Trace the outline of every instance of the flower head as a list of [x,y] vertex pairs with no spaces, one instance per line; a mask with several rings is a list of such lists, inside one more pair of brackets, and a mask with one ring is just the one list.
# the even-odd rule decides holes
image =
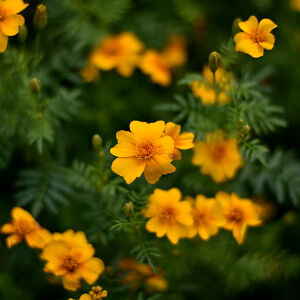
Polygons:
[[222,207],[222,211],[225,218],[225,223],[223,227],[228,230],[232,230],[234,238],[236,239],[239,244],[242,244],[244,240],[246,232],[248,226],[257,226],[261,224],[261,220],[259,220],[259,215],[257,210],[257,206],[248,199],[240,199],[235,193],[229,194],[225,192],[218,192],[216,195],[216,199]]
[[175,35],[177,36],[172,36],[169,41],[164,48],[162,54],[166,59],[172,67],[182,66],[186,63],[187,59],[186,41],[184,37],[179,35]]
[[90,294],[84,294],[78,299],[81,300],[101,300],[102,298],[106,298],[108,294],[107,291],[102,289],[102,287],[98,286],[96,286],[91,288],[93,289],[88,293]]
[[205,142],[200,141],[195,143],[194,151],[194,155],[192,159],[192,163],[197,166],[201,166],[200,170],[202,174],[209,175],[212,177],[215,182],[221,182],[233,178],[238,169],[243,166],[243,161],[238,149],[237,139],[233,138],[228,139],[224,139],[222,131],[218,131],[214,133],[208,134]]
[[191,207],[190,203],[187,201],[181,201],[181,193],[177,188],[173,188],[167,191],[159,189],[155,189],[153,194],[149,196],[147,208],[143,212],[146,217],[150,218],[146,224],[146,229],[151,232],[155,232],[158,238],[167,235],[168,239],[174,244],[178,243],[179,238],[183,237],[187,235],[188,226],[192,225],[193,221],[192,217],[190,213]]
[[275,23],[269,19],[263,19],[258,23],[256,16],[250,16],[248,20],[244,22],[239,22],[238,25],[245,32],[239,32],[234,36],[234,40],[236,44],[236,50],[241,52],[246,53],[255,58],[261,57],[264,53],[264,49],[270,50],[274,47],[275,39],[274,35],[270,32],[278,26]]
[[89,64],[95,67],[105,71],[110,70],[116,68],[117,72],[124,77],[128,77],[132,75],[135,68],[138,64],[140,59],[140,53],[143,48],[143,44],[133,33],[129,32],[125,32],[118,35],[108,37],[105,39],[94,49],[89,58]]
[[25,9],[29,4],[24,4],[23,0],[0,0],[0,52],[4,52],[6,50],[8,42],[8,36],[12,36],[16,35],[19,31],[19,27],[24,25],[25,21],[23,16],[18,13]]
[[175,172],[176,168],[171,164],[174,148],[174,142],[172,138],[163,134],[165,127],[165,122],[161,121],[158,121],[154,123],[150,123],[135,121],[130,122],[130,132],[124,130],[117,132],[116,136],[118,141],[117,145],[110,149],[110,153],[118,157],[112,164],[111,168],[113,172],[123,177],[128,184],[132,183],[136,178],[141,176],[143,172],[147,181],[152,184],[158,181],[161,175]]
[[202,195],[197,195],[192,208],[191,214],[193,218],[194,222],[189,229],[188,237],[194,237],[198,233],[200,237],[204,240],[209,240],[210,236],[215,235],[218,231],[219,227],[224,224],[224,218],[222,214],[221,207],[218,202],[214,199],[208,199]]
[[300,12],[300,0],[290,0],[289,3],[291,9],[297,12]]
[[7,247],[10,248],[14,246],[20,242],[24,239],[26,240],[27,244],[31,247],[40,249],[44,247],[51,239],[51,233],[47,230],[41,227],[35,220],[30,213],[19,207],[14,207],[11,212],[12,218],[11,222],[3,225],[0,229],[1,233],[8,234],[12,234],[6,238]]
[[194,147],[193,141],[194,137],[194,134],[189,132],[184,133],[180,133],[181,129],[181,126],[176,124],[172,122],[167,122],[169,123],[166,123],[165,131],[164,132],[165,136],[169,136],[173,138],[174,142],[174,150],[173,154],[174,156],[173,160],[180,160],[181,158],[181,153],[179,149],[186,150],[186,149],[190,149]]
[[91,65],[87,65],[79,71],[80,76],[82,77],[84,81],[88,83],[93,82],[97,82],[97,81],[99,78],[99,74],[100,74],[98,69]]

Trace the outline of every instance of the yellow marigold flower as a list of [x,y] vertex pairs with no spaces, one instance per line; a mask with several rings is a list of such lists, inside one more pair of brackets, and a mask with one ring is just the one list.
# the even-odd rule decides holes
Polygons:
[[208,240],[211,236],[217,233],[220,226],[224,225],[225,221],[221,211],[221,207],[216,200],[211,198],[207,199],[204,195],[197,195],[192,208],[191,214],[193,218],[194,222],[192,226],[189,229],[188,237],[192,238],[198,233],[200,237],[204,240]]
[[102,298],[106,298],[108,294],[107,291],[102,289],[102,287],[98,286],[96,286],[91,288],[93,289],[88,293],[90,294],[84,294],[78,299],[81,300],[97,300],[95,299],[101,300]]
[[12,36],[16,35],[19,31],[19,27],[24,25],[25,21],[23,16],[18,13],[24,10],[29,4],[24,4],[23,0],[0,0],[0,52],[4,52],[7,48],[8,40],[8,36]]
[[184,65],[186,63],[187,59],[186,41],[184,37],[179,35],[171,37],[169,41],[163,50],[162,54],[169,63],[171,66],[175,67]]
[[117,132],[116,136],[118,141],[117,145],[110,149],[112,155],[119,157],[113,161],[111,168],[113,172],[123,177],[128,184],[132,183],[136,178],[141,176],[143,172],[147,181],[152,184],[156,183],[162,175],[175,172],[176,168],[171,164],[174,148],[174,142],[172,138],[163,134],[165,127],[165,121],[158,121],[154,123],[150,123],[135,121],[130,122],[130,132],[122,130]]
[[201,166],[200,172],[206,175],[210,175],[215,182],[221,182],[225,181],[234,177],[238,169],[243,166],[243,161],[240,153],[238,147],[237,139],[233,138],[228,139],[224,139],[222,131],[218,131],[213,133],[207,134],[206,141],[199,141],[195,143],[194,154],[192,160],[192,164],[197,166]]
[[[213,74],[210,70],[207,64],[203,69],[203,73],[204,81],[195,81],[191,83],[190,87],[192,91],[195,96],[201,98],[202,103],[205,105],[211,105],[216,103],[216,95],[213,83]],[[230,72],[225,70],[220,66],[215,73],[216,75],[216,83],[220,90],[218,94],[218,104],[224,105],[230,102],[231,98],[229,94],[231,85],[233,81],[233,77]]]
[[102,260],[93,256],[95,251],[95,249],[89,244],[78,246],[72,246],[67,242],[63,240],[54,240],[45,247],[41,255],[42,259],[47,260],[44,270],[46,272],[53,273],[54,275],[63,277],[63,284],[66,289],[76,291],[81,286],[80,282],[82,278],[89,284],[93,284],[104,270],[104,264]]
[[125,32],[115,36],[110,36],[103,40],[94,50],[91,54],[89,58],[89,63],[97,68],[107,71],[116,68],[117,72],[124,77],[128,77],[132,75],[135,68],[138,64],[140,60],[140,53],[143,48],[143,44],[133,33],[129,32]]
[[164,55],[155,50],[147,50],[143,56],[142,56],[140,64],[140,68],[144,74],[150,75],[150,77],[153,82],[165,87],[171,84],[171,77],[172,67],[171,65]]
[[234,36],[234,40],[236,44],[236,50],[248,54],[254,58],[257,58],[263,56],[265,50],[263,49],[270,50],[274,47],[275,39],[274,35],[270,32],[278,26],[275,23],[269,19],[263,19],[258,23],[256,16],[250,16],[248,20],[244,22],[239,22],[238,25],[245,32],[239,32]]
[[292,10],[297,11],[295,12],[300,12],[300,0],[290,0],[289,3],[290,6]]
[[225,192],[218,192],[216,195],[216,199],[222,207],[222,211],[225,218],[225,223],[223,227],[228,230],[232,230],[234,238],[236,239],[239,244],[242,244],[244,240],[246,232],[248,226],[257,226],[261,224],[261,220],[259,220],[259,215],[256,209],[256,205],[252,203],[250,199],[240,199],[235,193],[229,194]]
[[99,78],[99,74],[100,74],[98,69],[91,65],[87,65],[79,71],[80,76],[84,79],[84,81],[88,83],[92,82],[96,82]]
[[26,240],[27,244],[31,247],[40,249],[44,247],[51,239],[51,233],[47,230],[41,227],[35,220],[30,213],[19,207],[14,207],[11,212],[12,220],[10,223],[5,224],[1,227],[0,232],[6,234],[12,234],[6,238],[7,247],[10,248],[14,246],[20,242],[24,239]]
[[166,123],[165,131],[164,132],[165,136],[169,136],[173,138],[174,142],[174,146],[173,159],[176,160],[180,160],[181,158],[181,152],[178,150],[180,149],[184,150],[189,149],[194,147],[193,141],[194,137],[194,134],[189,132],[183,133],[180,134],[181,128],[181,126],[176,124],[172,122],[167,122],[169,123]]
[[187,235],[188,226],[192,225],[193,221],[192,217],[190,213],[191,207],[190,203],[187,201],[181,201],[181,193],[176,187],[166,191],[159,189],[155,189],[153,194],[149,196],[147,208],[143,212],[146,217],[151,219],[146,223],[146,229],[151,232],[155,232],[158,238],[167,235],[168,239],[174,244],[178,243],[179,238],[183,237]]

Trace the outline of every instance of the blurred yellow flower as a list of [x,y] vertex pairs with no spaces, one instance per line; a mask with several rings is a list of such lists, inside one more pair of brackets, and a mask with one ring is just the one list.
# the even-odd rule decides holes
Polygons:
[[92,287],[92,290],[87,295],[86,293],[80,296],[79,300],[101,300],[102,298],[106,298],[108,294],[107,291],[102,289],[102,287],[98,286]]
[[178,243],[179,238],[187,236],[188,228],[187,226],[192,226],[193,220],[190,212],[191,208],[190,202],[186,201],[181,201],[181,193],[176,187],[166,191],[159,189],[155,189],[153,194],[149,196],[147,208],[143,212],[146,217],[151,219],[146,223],[146,229],[151,232],[155,232],[158,238],[167,235],[168,239],[174,244]]
[[99,70],[95,67],[91,65],[87,65],[79,71],[80,76],[84,79],[84,81],[88,83],[92,82],[96,82],[99,78]]
[[129,32],[125,32],[114,36],[110,36],[104,39],[92,52],[88,60],[89,64],[95,67],[105,71],[110,70],[116,68],[117,72],[124,77],[129,77],[133,74],[134,70],[139,63],[140,59],[140,53],[143,48],[143,44],[133,33]]
[[216,72],[216,83],[219,90],[217,99],[213,83],[213,74],[209,68],[207,64],[203,69],[203,73],[204,81],[195,81],[191,83],[190,87],[192,91],[195,96],[201,98],[202,103],[205,105],[211,105],[216,103],[216,99],[218,100],[218,104],[224,105],[230,102],[231,98],[229,94],[231,85],[233,81],[233,77],[230,72],[226,71],[221,67],[218,68]]
[[[191,215],[192,215],[194,222],[189,229],[188,237],[191,238],[198,234],[203,240],[207,240],[213,235],[217,233],[220,226],[224,225],[225,221],[224,217],[222,213],[220,204],[214,199],[210,198],[208,199],[202,195],[197,195],[192,207]],[[190,198],[189,196],[189,201],[191,201]]]
[[164,48],[162,54],[164,56],[171,66],[175,67],[184,65],[185,64],[187,60],[187,56],[186,41],[184,37],[179,35],[178,35],[171,37],[169,41],[165,47]]
[[256,205],[248,199],[240,199],[235,193],[229,194],[225,192],[218,192],[216,195],[216,199],[222,207],[222,211],[225,218],[225,223],[223,226],[224,228],[233,232],[233,235],[239,244],[242,244],[244,240],[246,232],[248,226],[257,226],[261,224],[261,221],[258,214]]
[[12,36],[16,35],[19,31],[19,27],[24,25],[25,21],[23,16],[18,13],[24,10],[29,4],[24,4],[23,0],[0,0],[0,52],[4,52],[7,48],[8,40],[8,36]]
[[12,220],[11,222],[3,225],[0,230],[4,234],[12,234],[6,238],[6,242],[8,249],[14,246],[20,242],[24,239],[26,240],[27,244],[31,247],[40,249],[44,247],[51,239],[51,233],[47,230],[41,227],[35,220],[30,213],[19,207],[14,207],[11,212]]
[[[84,245],[80,242],[78,246],[73,245],[74,241],[70,242],[69,236],[66,240],[55,240],[49,243],[43,250],[41,257],[42,259],[47,260],[44,270],[45,272],[52,273],[57,276],[63,276],[63,284],[66,289],[76,291],[81,286],[80,282],[82,278],[89,284],[93,284],[104,270],[104,264],[102,260],[93,256],[95,251],[91,244],[86,244]],[[82,236],[78,239],[82,240]]]
[[248,20],[244,22],[239,22],[238,25],[245,32],[239,32],[234,36],[234,40],[236,44],[236,50],[241,52],[246,53],[255,58],[261,57],[264,53],[264,49],[270,50],[274,47],[275,39],[274,35],[270,32],[278,26],[275,23],[269,19],[263,19],[258,23],[256,16],[250,16]]
[[173,159],[176,160],[180,160],[181,158],[181,153],[178,149],[186,150],[194,147],[193,141],[194,137],[194,134],[189,132],[181,133],[180,135],[181,127],[182,126],[176,124],[172,122],[167,122],[169,123],[166,123],[165,131],[164,132],[165,136],[169,136],[173,138],[174,142],[174,150],[173,155],[174,155]]
[[300,0],[290,0],[289,3],[290,6],[292,10],[297,11],[295,12],[300,12]]
[[201,166],[200,172],[206,175],[210,175],[215,182],[221,182],[225,181],[234,177],[238,169],[243,166],[243,161],[240,153],[238,148],[237,139],[233,138],[228,139],[224,139],[223,132],[219,130],[213,133],[207,134],[205,142],[201,141],[195,142],[194,153],[192,160],[192,164],[197,166]]
[[132,183],[136,178],[141,176],[143,172],[147,181],[152,184],[156,183],[162,175],[175,172],[176,168],[170,163],[173,159],[174,146],[174,142],[172,138],[168,136],[164,136],[165,125],[165,121],[158,121],[154,123],[150,123],[135,121],[130,122],[130,128],[131,132],[122,130],[117,132],[116,136],[118,141],[117,145],[110,149],[112,155],[119,157],[113,161],[111,168],[113,172],[123,177],[128,184]]

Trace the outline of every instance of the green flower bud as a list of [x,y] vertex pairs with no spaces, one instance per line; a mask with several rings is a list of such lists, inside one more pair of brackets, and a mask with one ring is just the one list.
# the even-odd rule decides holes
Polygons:
[[41,4],[37,6],[36,12],[34,18],[34,25],[37,30],[42,30],[46,27],[47,23],[47,7],[43,4]]
[[131,202],[128,202],[124,205],[123,210],[123,211],[127,217],[131,217],[134,216],[134,206],[133,202],[129,201]]
[[93,134],[92,140],[92,144],[95,150],[98,151],[102,148],[103,141],[100,135],[96,134],[94,136]]
[[18,37],[19,41],[22,43],[26,42],[28,33],[27,26],[25,25],[21,26],[20,27]]
[[215,52],[210,53],[208,60],[209,64],[209,67],[212,73],[215,73],[217,70],[219,68],[221,59],[219,53],[214,51]]
[[38,94],[40,92],[41,86],[41,82],[36,78],[32,78],[30,81],[29,87],[30,85],[30,91],[34,94]]
[[232,35],[234,35],[241,31],[241,30],[238,24],[243,21],[242,19],[238,18],[237,18],[233,21],[232,26]]

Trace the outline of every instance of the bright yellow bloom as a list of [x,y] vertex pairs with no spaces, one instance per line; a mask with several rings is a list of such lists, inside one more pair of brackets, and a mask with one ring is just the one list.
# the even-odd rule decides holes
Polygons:
[[128,77],[132,75],[134,70],[138,64],[140,60],[140,53],[143,48],[143,44],[133,33],[129,32],[125,32],[118,35],[108,37],[101,42],[94,50],[91,54],[89,58],[89,64],[98,68],[105,71],[114,69],[115,67],[119,74],[125,77]]
[[165,121],[158,121],[154,123],[150,123],[135,121],[130,122],[130,132],[122,130],[117,132],[116,136],[118,141],[117,145],[110,149],[111,154],[118,157],[112,164],[111,168],[113,172],[123,177],[128,184],[132,183],[136,178],[141,176],[143,172],[147,181],[152,184],[156,183],[162,175],[175,172],[176,168],[171,163],[173,158],[174,142],[172,138],[163,134],[165,127]]
[[208,240],[211,236],[217,233],[220,226],[224,225],[225,221],[221,211],[221,207],[216,200],[211,198],[207,199],[204,195],[197,195],[191,212],[194,222],[192,226],[189,229],[188,237],[192,238],[198,233],[200,237],[204,240]]
[[[216,103],[216,95],[213,83],[213,74],[209,68],[207,64],[203,69],[203,73],[204,81],[194,81],[190,86],[192,91],[195,96],[201,98],[202,103],[205,105],[211,105]],[[216,83],[220,91],[218,93],[218,104],[224,105],[230,102],[231,98],[229,95],[231,85],[233,81],[233,77],[230,72],[226,71],[221,67],[219,67],[216,72]]]
[[99,74],[100,74],[98,69],[91,65],[87,65],[79,71],[80,76],[84,79],[84,81],[88,83],[93,82],[97,82],[97,81],[99,78]]
[[102,287],[98,286],[96,286],[91,288],[93,289],[88,293],[90,294],[84,294],[78,299],[81,300],[101,300],[102,298],[106,298],[108,294],[107,291],[102,289]]
[[182,36],[172,36],[169,41],[163,50],[162,55],[164,56],[171,66],[175,67],[184,65],[186,63],[187,59],[186,41],[184,37]]
[[263,19],[258,23],[256,16],[250,16],[248,20],[244,22],[239,22],[238,25],[244,32],[237,33],[234,37],[234,40],[236,44],[236,50],[241,52],[246,53],[255,58],[261,57],[264,53],[264,49],[270,50],[274,47],[275,39],[274,35],[270,32],[278,26],[275,23],[269,19]]
[[189,132],[183,133],[180,134],[181,128],[181,126],[176,124],[172,122],[167,122],[169,123],[166,123],[165,131],[164,132],[165,136],[169,136],[173,138],[174,142],[174,150],[173,154],[174,156],[173,160],[180,160],[181,158],[181,152],[177,149],[187,150],[185,149],[190,149],[194,147],[193,141],[194,137],[194,134]]
[[243,243],[246,234],[247,226],[257,226],[261,224],[261,220],[259,220],[259,216],[256,205],[248,199],[240,199],[235,193],[229,194],[225,192],[218,192],[216,195],[216,199],[222,207],[222,211],[225,218],[225,223],[223,227],[228,230],[232,230],[234,238],[236,239],[239,244]]
[[29,4],[24,4],[22,0],[0,0],[0,52],[4,52],[6,50],[8,42],[8,36],[12,36],[16,35],[19,31],[19,27],[24,25],[25,21],[23,16],[18,13],[24,10]]
[[151,232],[155,232],[158,238],[167,235],[168,239],[174,244],[178,243],[179,238],[183,237],[187,235],[188,227],[192,225],[193,221],[192,217],[190,213],[191,207],[190,203],[187,201],[181,201],[181,193],[176,187],[166,191],[159,189],[155,189],[153,194],[149,196],[147,208],[143,212],[146,217],[151,219],[146,223],[146,229]]
[[12,220],[11,222],[3,225],[0,229],[1,233],[8,234],[12,234],[6,238],[7,247],[10,248],[14,246],[20,242],[24,239],[26,240],[27,244],[31,247],[40,249],[44,247],[51,239],[51,233],[47,230],[41,227],[35,220],[30,213],[19,207],[14,207],[11,212]]
[[297,11],[295,12],[300,12],[300,0],[290,0],[289,3],[290,6],[292,10]]
[[63,284],[66,289],[75,291],[81,286],[80,282],[82,278],[89,284],[93,284],[104,270],[104,263],[100,258],[93,257],[95,250],[92,245],[88,244],[77,246],[71,246],[74,241],[70,242],[63,240],[54,240],[47,245],[42,251],[41,258],[48,261],[45,266],[44,271],[46,272],[53,273],[54,275],[63,277]]
[[201,166],[200,172],[206,175],[210,175],[215,182],[221,182],[225,181],[234,177],[238,169],[243,166],[243,161],[240,153],[238,148],[237,139],[233,138],[228,139],[224,139],[222,131],[218,131],[207,135],[205,142],[201,141],[195,142],[194,153],[192,160],[192,164],[197,166]]

